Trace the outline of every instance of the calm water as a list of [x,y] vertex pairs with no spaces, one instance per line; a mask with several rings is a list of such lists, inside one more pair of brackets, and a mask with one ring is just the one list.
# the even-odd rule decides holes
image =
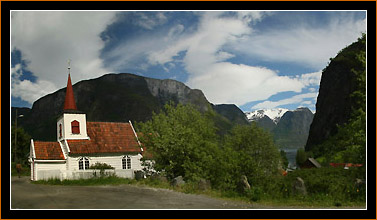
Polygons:
[[283,150],[285,153],[286,151],[286,155],[289,163],[288,166],[289,167],[296,167],[296,159],[297,149],[280,149]]

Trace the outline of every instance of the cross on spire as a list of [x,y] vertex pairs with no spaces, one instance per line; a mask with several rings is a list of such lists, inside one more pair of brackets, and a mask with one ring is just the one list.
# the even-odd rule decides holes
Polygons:
[[70,72],[70,60],[68,60],[68,79],[66,93],[65,99],[64,106],[63,110],[77,110],[76,104],[75,102],[73,90],[71,81]]

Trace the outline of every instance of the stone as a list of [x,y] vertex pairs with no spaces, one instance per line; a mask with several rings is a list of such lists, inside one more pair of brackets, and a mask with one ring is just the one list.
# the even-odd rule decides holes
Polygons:
[[307,192],[304,181],[302,178],[298,177],[297,177],[293,184],[293,192],[294,194],[307,195]]
[[172,186],[176,187],[183,186],[185,183],[185,181],[184,181],[182,176],[179,176],[175,178],[172,180]]
[[200,179],[198,183],[198,189],[204,191],[210,189],[211,189],[211,184],[209,180],[201,179]]
[[136,180],[140,180],[144,178],[144,172],[140,170],[136,171],[135,172],[135,178]]
[[151,175],[151,179],[153,180],[157,180],[161,182],[168,182],[168,181],[167,177],[157,173],[155,173]]
[[251,189],[250,184],[249,184],[246,176],[244,175],[242,175],[239,182],[239,191],[241,192],[245,192]]

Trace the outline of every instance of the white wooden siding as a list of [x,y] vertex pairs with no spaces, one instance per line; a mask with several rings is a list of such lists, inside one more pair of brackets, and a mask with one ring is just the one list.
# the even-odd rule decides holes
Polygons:
[[[125,155],[121,155],[117,156],[104,156],[98,157],[90,156],[86,156],[89,160],[90,167],[92,165],[93,165],[98,162],[101,163],[105,163],[113,167],[117,170],[121,170],[122,168],[122,160]],[[67,166],[68,170],[73,171],[78,171],[79,169],[79,162],[78,162],[81,157],[73,157],[69,156],[67,160]],[[139,160],[143,157],[139,154],[137,155],[129,155],[131,158],[131,170],[142,170],[141,161]]]

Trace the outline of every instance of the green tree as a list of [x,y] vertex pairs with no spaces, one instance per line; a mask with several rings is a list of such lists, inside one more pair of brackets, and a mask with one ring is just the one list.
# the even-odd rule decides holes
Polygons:
[[280,152],[281,162],[284,169],[288,167],[289,162],[285,151],[284,150],[280,150]]
[[[28,155],[30,151],[30,144],[31,136],[25,132],[23,128],[18,126],[16,130],[14,126],[11,126],[11,158],[12,162],[19,163],[25,165],[29,164],[28,163]],[[15,140],[15,135],[17,138],[17,140]],[[15,155],[16,157],[16,161],[14,161],[15,159]],[[17,130],[17,135],[15,134]]]
[[300,166],[307,160],[309,156],[307,152],[304,152],[306,151],[302,148],[300,148],[297,150],[296,159],[296,163],[299,167]]
[[[273,139],[270,133],[257,126],[255,122],[250,125],[237,125],[231,130],[230,134],[226,136],[224,145],[227,150],[229,155],[232,155],[234,161],[231,165],[236,165],[236,168],[233,167],[229,172],[233,174],[233,179],[239,180],[241,175],[246,175],[250,183],[254,185],[263,185],[268,178],[277,174],[281,162],[279,150],[274,144]],[[235,152],[231,152],[230,148]]]
[[152,119],[144,123],[138,123],[137,126],[142,135],[141,140],[148,150],[150,150],[155,161],[155,169],[158,171],[165,171],[169,179],[179,176],[183,176],[185,180],[196,181],[202,178],[210,178],[212,170],[215,170],[216,160],[214,156],[217,154],[218,148],[216,129],[208,114],[214,114],[210,112],[204,115],[192,106],[179,104],[176,107],[171,104],[167,104],[159,114],[153,114]]

